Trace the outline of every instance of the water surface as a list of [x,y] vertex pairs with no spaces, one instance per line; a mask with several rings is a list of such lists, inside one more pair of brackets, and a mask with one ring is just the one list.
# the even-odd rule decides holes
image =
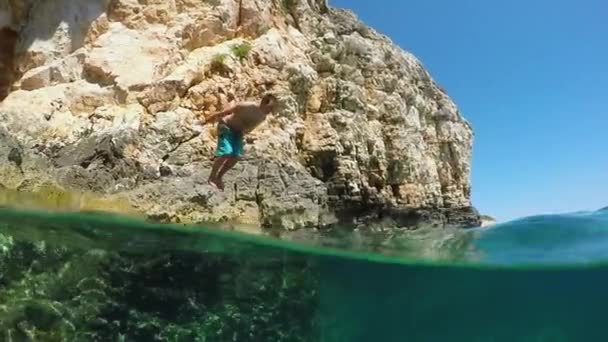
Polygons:
[[115,215],[29,211],[0,208],[0,270],[0,341],[96,341],[464,341],[607,341],[603,310],[608,304],[608,292],[604,290],[608,274],[608,212],[601,212],[532,217],[487,228],[462,230],[426,229],[379,235],[361,233],[321,234],[293,234],[288,241],[218,230],[211,226],[161,225]]

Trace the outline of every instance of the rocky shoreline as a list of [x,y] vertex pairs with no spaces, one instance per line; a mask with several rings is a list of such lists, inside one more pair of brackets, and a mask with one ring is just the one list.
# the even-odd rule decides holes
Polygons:
[[[482,223],[470,200],[470,165],[473,131],[456,106],[413,55],[401,50],[387,38],[361,23],[351,12],[330,8],[324,0],[267,2],[258,0],[199,2],[181,0],[153,1],[145,5],[124,0],[50,1],[0,0],[3,45],[0,61],[0,97],[0,141],[0,188],[37,193],[91,192],[109,202],[124,203],[153,220],[164,222],[232,222],[272,230],[322,229],[338,225],[362,226],[379,222],[400,227],[438,226],[476,227]],[[280,96],[276,114],[248,139],[245,160],[226,176],[227,191],[221,193],[206,185],[216,132],[212,127],[202,126],[198,118],[236,100],[253,99],[269,89]]]

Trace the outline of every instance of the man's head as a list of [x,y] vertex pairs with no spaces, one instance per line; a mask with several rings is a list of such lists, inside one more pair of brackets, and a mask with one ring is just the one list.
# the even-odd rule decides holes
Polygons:
[[260,104],[260,108],[264,113],[268,113],[272,111],[275,103],[276,103],[276,96],[272,94],[265,94],[262,98]]

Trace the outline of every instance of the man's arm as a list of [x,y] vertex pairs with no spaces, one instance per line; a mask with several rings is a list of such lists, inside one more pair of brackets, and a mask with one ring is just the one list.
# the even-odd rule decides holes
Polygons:
[[214,113],[204,119],[204,124],[210,123],[219,119],[229,114],[234,112],[237,106],[236,105],[232,105],[222,111]]

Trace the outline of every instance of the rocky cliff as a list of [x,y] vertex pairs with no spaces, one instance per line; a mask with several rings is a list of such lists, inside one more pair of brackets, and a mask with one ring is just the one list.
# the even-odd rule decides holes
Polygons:
[[[413,227],[421,224],[479,226],[479,216],[470,203],[470,166],[473,132],[452,101],[413,55],[399,49],[386,37],[366,26],[348,11],[329,8],[325,0],[0,0],[0,97],[0,187],[25,191],[87,191],[126,202],[151,218],[166,221],[230,221],[284,229],[293,229],[389,219],[401,226]],[[226,176],[227,191],[221,193],[206,185],[216,134],[213,127],[201,125],[198,118],[237,100],[254,100],[266,90],[278,94],[280,100],[274,115],[247,139],[245,160]]]

